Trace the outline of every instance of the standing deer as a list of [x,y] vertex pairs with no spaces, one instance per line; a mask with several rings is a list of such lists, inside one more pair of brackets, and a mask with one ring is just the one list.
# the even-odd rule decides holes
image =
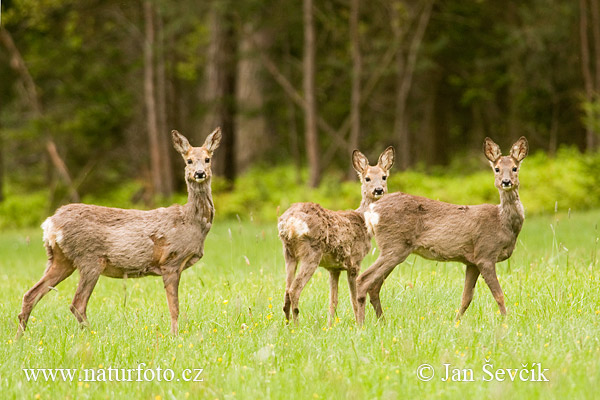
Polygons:
[[[387,178],[394,161],[394,148],[388,147],[380,156],[377,166],[369,166],[369,161],[360,151],[354,150],[352,157],[353,167],[357,172],[361,181],[362,200],[358,210],[336,211],[327,210],[315,203],[295,203],[281,215],[278,221],[279,236],[283,244],[283,249],[286,266],[286,286],[283,309],[287,321],[290,322],[290,308],[293,313],[293,319],[297,324],[299,315],[298,303],[301,292],[320,264],[329,271],[330,299],[328,323],[332,326],[338,301],[338,283],[341,270],[347,271],[352,304],[355,317],[357,312],[356,293],[356,278],[360,270],[361,262],[371,248],[371,234],[366,227],[363,214],[371,204],[381,198],[387,191]],[[301,268],[296,276],[296,270],[299,263]]]
[[461,306],[456,318],[460,318],[470,305],[477,279],[482,275],[497,303],[502,314],[506,314],[503,293],[497,278],[495,263],[508,259],[511,255],[524,220],[524,210],[518,195],[518,174],[520,165],[528,152],[528,141],[522,136],[512,147],[509,156],[502,156],[499,146],[487,137],[484,142],[484,153],[495,172],[495,184],[500,194],[500,205],[487,204],[470,206],[455,205],[398,192],[386,196],[381,200],[371,205],[365,215],[366,224],[373,230],[375,239],[380,249],[380,254],[375,263],[360,275],[357,281],[358,323],[363,324],[365,315],[365,304],[367,293],[378,318],[383,315],[379,294],[384,281],[396,266],[404,261],[409,254],[414,253],[431,260],[461,262],[466,264],[466,274]]
[[31,312],[36,303],[52,288],[68,277],[78,268],[80,279],[70,310],[82,325],[87,325],[86,309],[88,301],[100,275],[116,278],[136,278],[150,275],[162,276],[171,317],[171,332],[177,335],[179,310],[178,287],[182,271],[190,267],[203,256],[204,241],[211,227],[214,211],[211,190],[211,158],[221,139],[221,132],[219,127],[206,138],[202,147],[192,147],[186,138],[174,130],[172,134],[173,145],[186,162],[185,174],[189,201],[184,205],[174,204],[169,207],[146,211],[130,209],[121,209],[82,204],[71,204],[62,207],[42,224],[44,243],[48,258],[47,267],[42,278],[24,295],[17,337],[24,332]]

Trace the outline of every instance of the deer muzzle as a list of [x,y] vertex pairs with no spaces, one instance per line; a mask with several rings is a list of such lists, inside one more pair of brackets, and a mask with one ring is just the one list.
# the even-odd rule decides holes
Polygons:
[[205,171],[196,171],[194,174],[194,180],[199,183],[204,181],[205,180],[207,176]]
[[374,188],[373,194],[375,198],[379,198],[383,196],[384,192],[384,189],[382,188],[376,188],[375,190]]
[[513,186],[513,185],[512,181],[508,179],[503,179],[501,183],[501,186],[503,190],[511,190]]

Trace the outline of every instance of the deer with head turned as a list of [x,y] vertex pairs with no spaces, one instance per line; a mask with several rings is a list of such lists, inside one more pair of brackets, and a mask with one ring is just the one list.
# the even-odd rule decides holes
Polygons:
[[[282,242],[286,268],[286,285],[283,310],[287,321],[290,322],[290,310],[294,321],[298,322],[298,303],[301,292],[319,265],[329,271],[330,297],[328,324],[332,326],[338,302],[338,282],[341,271],[346,271],[353,309],[355,316],[357,311],[356,294],[356,278],[360,270],[360,264],[370,249],[371,235],[366,227],[363,214],[370,206],[387,192],[387,178],[394,161],[394,150],[389,146],[380,156],[377,166],[370,166],[367,158],[359,150],[354,150],[352,157],[353,167],[357,172],[361,181],[362,200],[358,210],[334,211],[328,210],[315,203],[295,203],[279,217],[278,224],[279,236]],[[300,269],[296,275],[298,264]]]
[[41,279],[24,295],[17,336],[23,334],[33,307],[49,290],[71,275],[75,270],[79,270],[80,278],[70,309],[80,324],[87,325],[86,307],[100,275],[115,278],[137,278],[151,275],[163,277],[171,319],[171,332],[177,335],[179,310],[178,289],[181,273],[199,260],[203,255],[204,241],[212,225],[214,210],[211,191],[211,162],[213,153],[220,143],[221,133],[219,127],[206,138],[202,147],[192,147],[187,139],[176,131],[172,131],[173,146],[182,156],[186,164],[185,175],[189,198],[185,205],[174,204],[169,207],[150,210],[121,209],[82,204],[71,204],[62,207],[42,224],[44,243],[48,258],[47,267]]
[[383,314],[379,296],[384,281],[394,268],[413,252],[429,260],[462,262],[467,266],[461,305],[456,318],[461,317],[470,305],[478,276],[482,275],[499,307],[501,314],[506,315],[504,296],[496,275],[496,263],[508,259],[511,255],[524,220],[524,210],[519,198],[518,190],[519,186],[518,174],[521,163],[528,153],[528,141],[522,136],[512,147],[508,156],[502,156],[499,146],[487,137],[484,142],[484,153],[495,173],[495,184],[500,196],[500,205],[487,204],[468,206],[451,204],[399,192],[387,195],[379,201],[371,205],[365,215],[366,224],[373,230],[380,254],[374,263],[357,278],[358,324],[364,323],[366,298],[367,294],[378,318]]

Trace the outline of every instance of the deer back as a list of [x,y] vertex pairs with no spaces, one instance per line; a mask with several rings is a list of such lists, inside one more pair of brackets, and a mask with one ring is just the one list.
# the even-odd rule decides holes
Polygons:
[[341,263],[350,258],[360,257],[361,261],[370,249],[370,239],[361,213],[352,210],[338,211],[327,210],[318,204],[310,203],[294,203],[279,219],[278,228],[280,238],[288,248],[298,247],[299,242],[310,242],[312,246],[318,247],[324,254],[328,254],[337,262]]

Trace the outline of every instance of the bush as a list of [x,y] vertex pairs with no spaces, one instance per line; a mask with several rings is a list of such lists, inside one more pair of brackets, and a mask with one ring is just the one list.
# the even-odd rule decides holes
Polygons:
[[[312,201],[331,209],[354,209],[358,207],[361,199],[359,180],[343,181],[340,171],[326,174],[319,188],[311,189],[306,186],[307,171],[301,171],[301,183],[297,183],[297,172],[291,164],[274,167],[255,167],[235,180],[234,190],[229,190],[226,182],[216,176],[213,181],[213,193],[217,219],[250,219],[271,222],[294,202]],[[524,160],[520,175],[520,196],[528,215],[554,212],[556,203],[561,210],[600,207],[600,154],[583,155],[574,148],[561,148],[554,158],[540,152],[531,155]],[[498,193],[493,184],[493,172],[482,163],[482,169],[466,174],[447,173],[440,169],[434,174],[416,171],[399,172],[392,169],[389,182],[389,192],[400,191],[439,200],[459,204],[499,203]],[[47,215],[54,213],[48,204],[48,189],[24,194],[9,186],[6,190],[6,200],[0,204],[0,228],[13,228],[39,225]],[[99,196],[84,196],[83,202],[124,208],[144,208],[140,194],[143,190],[143,184],[138,181],[131,181]],[[180,193],[169,199],[161,199],[156,202],[161,205],[167,205],[173,202],[183,204],[187,198],[185,193]]]

